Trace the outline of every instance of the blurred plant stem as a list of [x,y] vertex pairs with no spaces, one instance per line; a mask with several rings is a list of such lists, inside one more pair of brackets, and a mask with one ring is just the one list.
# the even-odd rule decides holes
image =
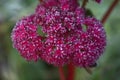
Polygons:
[[59,67],[59,70],[60,80],[65,80],[65,76],[64,72],[63,67]]
[[39,2],[42,2],[44,0],[39,0]]
[[72,64],[68,64],[68,69],[67,80],[74,80],[75,72],[75,66]]
[[105,13],[103,17],[102,18],[101,22],[104,24],[110,15],[113,10],[117,4],[118,4],[119,0],[114,0],[113,2]]
[[3,74],[4,72],[9,70],[8,67],[9,69],[8,65],[9,67],[8,62],[8,53],[9,53],[6,41],[6,35],[5,34],[0,32],[0,80],[4,80],[5,77],[7,77]]
[[87,4],[88,0],[83,0],[82,8],[85,8],[86,4]]

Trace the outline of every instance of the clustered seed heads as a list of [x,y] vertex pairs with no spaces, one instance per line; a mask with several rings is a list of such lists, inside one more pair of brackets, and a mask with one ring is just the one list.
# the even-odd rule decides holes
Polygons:
[[[25,17],[18,21],[13,29],[12,36],[13,45],[26,60],[31,61],[31,60],[36,61],[39,59],[41,59],[45,61],[50,64],[52,64],[56,66],[63,66],[66,64],[71,63],[74,65],[81,67],[89,67],[95,64],[98,59],[100,56],[104,51],[106,44],[106,34],[103,27],[102,23],[98,20],[96,18],[87,16],[88,17],[86,17],[84,9],[82,9],[77,1],[78,0],[43,0],[37,7],[34,14]],[[39,34],[38,32],[38,28],[41,28],[42,33],[44,33],[44,35]]]

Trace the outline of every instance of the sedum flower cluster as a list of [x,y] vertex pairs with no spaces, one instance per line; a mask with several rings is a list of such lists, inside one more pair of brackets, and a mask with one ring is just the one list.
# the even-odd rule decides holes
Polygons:
[[[101,54],[103,54],[106,44],[106,35],[105,31],[101,22],[94,17],[90,17],[85,15],[85,10],[79,6],[79,3],[75,0],[43,0],[38,5],[34,13],[28,16],[24,17],[16,23],[15,27],[14,27],[11,35],[13,43],[14,48],[15,48],[19,51],[20,55],[26,59],[26,60],[31,61],[31,60],[36,61],[40,59],[50,64],[52,64],[56,66],[63,66],[66,64],[72,63],[74,65],[81,67],[89,67],[96,64],[96,62],[99,58]],[[42,34],[39,34],[38,30],[40,27]]]

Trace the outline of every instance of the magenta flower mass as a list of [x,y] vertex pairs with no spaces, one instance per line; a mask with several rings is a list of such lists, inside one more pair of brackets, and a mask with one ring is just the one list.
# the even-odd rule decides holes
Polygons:
[[[37,7],[34,14],[25,17],[18,21],[15,26],[12,33],[12,37],[13,45],[26,60],[31,61],[31,60],[36,61],[39,59],[41,59],[46,62],[50,64],[52,64],[56,66],[63,66],[66,64],[72,63],[74,65],[81,67],[89,67],[95,64],[96,62],[99,58],[101,54],[103,54],[106,44],[106,35],[105,31],[101,22],[94,17],[90,17],[85,15],[85,10],[79,6],[79,3],[75,0],[43,0]],[[45,35],[43,35],[39,34],[38,32],[38,28],[40,28],[42,33]],[[100,0],[95,0],[98,1]]]

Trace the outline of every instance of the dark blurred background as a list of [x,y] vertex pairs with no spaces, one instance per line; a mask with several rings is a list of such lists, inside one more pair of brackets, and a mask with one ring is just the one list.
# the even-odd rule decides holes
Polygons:
[[[0,0],[0,80],[59,80],[58,70],[57,68],[47,64],[46,63],[41,61],[41,60],[37,62],[28,62],[23,59],[19,54],[16,49],[15,50],[12,46],[11,37],[11,32],[17,20],[18,20],[22,17],[33,13],[38,2],[37,0]],[[120,3],[118,3],[118,4],[115,8],[105,24],[104,25],[107,35],[107,45],[106,50],[104,53],[98,61],[98,66],[94,69],[93,70],[93,74],[91,75],[87,73],[84,69],[77,67],[76,72],[75,80],[120,80],[120,37]],[[89,2],[86,7],[90,9],[96,17],[97,19],[101,20],[101,19],[103,15],[106,11],[110,5],[114,0],[102,0],[104,1],[100,4],[98,4],[92,1]],[[81,4],[82,1],[83,0],[79,0]]]

